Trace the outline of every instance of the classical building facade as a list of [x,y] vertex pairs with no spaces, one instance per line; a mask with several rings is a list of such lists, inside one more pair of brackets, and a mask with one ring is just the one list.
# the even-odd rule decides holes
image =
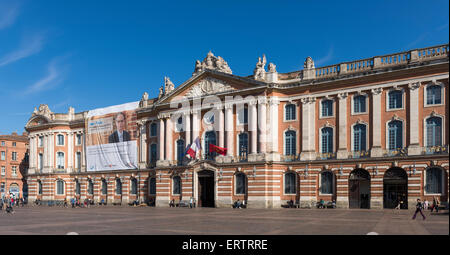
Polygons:
[[[44,104],[34,111],[25,128],[29,132],[30,166],[27,176],[30,199],[59,200],[72,197],[89,198],[124,204],[137,200],[144,202],[154,201],[157,206],[168,206],[170,200],[187,200],[194,196],[200,206],[228,207],[237,199],[245,201],[248,207],[279,208],[291,199],[302,207],[310,207],[320,200],[335,201],[339,208],[394,208],[400,200],[404,201],[402,208],[411,208],[416,198],[429,199],[439,197],[442,202],[448,201],[449,182],[448,147],[449,142],[448,125],[449,46],[448,44],[315,68],[313,58],[307,57],[302,70],[278,74],[275,64],[269,63],[266,71],[266,57],[259,58],[252,76],[235,76],[224,59],[209,52],[203,61],[197,61],[193,75],[177,88],[167,76],[158,97],[149,99],[147,92],[142,96],[137,112],[139,169],[91,172],[86,169],[85,142],[87,112],[76,113],[72,107],[67,113],[54,113]],[[202,148],[194,160],[186,158],[186,148],[198,139]],[[210,143],[228,149],[224,155],[208,152]]]
[[14,132],[10,135],[0,135],[0,197],[4,197],[12,194],[17,198],[27,196],[27,184],[25,178],[24,178],[27,172],[28,166],[28,140],[27,133],[23,133],[21,136]]

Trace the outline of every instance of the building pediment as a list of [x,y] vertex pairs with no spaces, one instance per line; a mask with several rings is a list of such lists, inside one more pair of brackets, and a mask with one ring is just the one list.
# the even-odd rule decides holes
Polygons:
[[201,73],[192,77],[169,93],[165,95],[158,100],[158,104],[171,102],[175,98],[185,97],[189,99],[232,92],[239,90],[258,87],[265,84],[261,82],[232,75],[209,70],[206,70]]

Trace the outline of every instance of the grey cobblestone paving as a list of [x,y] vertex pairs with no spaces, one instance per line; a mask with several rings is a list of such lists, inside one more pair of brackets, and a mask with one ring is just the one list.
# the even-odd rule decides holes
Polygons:
[[30,207],[17,207],[14,214],[7,214],[3,211],[0,212],[0,235],[64,235],[70,232],[75,232],[81,235],[114,235],[118,234],[135,235],[150,235],[154,234],[165,235],[282,235],[365,235],[370,232],[375,232],[382,235],[449,235],[449,220],[448,213],[432,214],[426,212],[427,219],[423,221],[420,215],[414,220],[410,219],[414,211],[374,210],[318,209],[245,209],[237,210],[229,208],[165,208],[143,207],[126,207],[114,206],[83,208],[41,207]]

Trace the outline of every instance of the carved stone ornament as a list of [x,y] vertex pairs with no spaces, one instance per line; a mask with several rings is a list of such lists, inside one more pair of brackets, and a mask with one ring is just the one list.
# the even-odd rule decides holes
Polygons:
[[234,90],[234,88],[233,88],[225,82],[224,81],[209,77],[207,77],[192,87],[186,94],[187,97],[200,97],[206,95],[218,93],[228,91]]
[[312,58],[308,56],[305,61],[304,64],[304,69],[311,69],[315,68],[313,59]]
[[47,104],[40,104],[39,108],[37,110],[35,107],[33,114],[34,115],[42,115],[48,118],[51,118],[51,114],[53,114],[53,112],[51,112]]
[[272,63],[269,63],[268,68],[268,72],[273,73],[277,72],[276,69],[276,65]]
[[197,74],[202,71],[206,69],[208,69],[222,72],[230,74],[232,74],[232,72],[226,61],[221,57],[219,56],[217,57],[210,51],[202,62],[201,63],[198,59],[196,62],[195,69],[193,73],[193,75]]
[[164,77],[165,87],[165,93],[167,94],[173,91],[175,86],[174,85],[170,80],[170,78],[168,77]]
[[261,57],[258,58],[258,61],[254,70],[254,79],[257,80],[263,81],[265,80],[265,76],[266,70],[265,72],[266,58],[264,54],[261,60]]
[[146,92],[144,92],[141,99],[139,104],[141,108],[142,107],[147,107],[148,101],[148,93]]
[[162,98],[164,95],[164,88],[162,85],[159,90],[159,92],[158,99]]

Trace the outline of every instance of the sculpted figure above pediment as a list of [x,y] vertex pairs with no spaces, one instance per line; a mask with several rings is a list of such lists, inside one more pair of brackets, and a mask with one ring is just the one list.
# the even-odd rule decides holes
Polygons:
[[234,90],[231,86],[224,81],[213,78],[208,77],[202,80],[192,87],[190,89],[186,94],[187,97],[198,97],[211,94]]
[[195,75],[206,69],[214,70],[230,74],[232,74],[232,72],[230,68],[227,63],[222,57],[218,56],[217,57],[210,51],[202,62],[201,63],[198,59],[196,62],[195,69],[192,75]]
[[53,112],[51,112],[47,104],[40,104],[39,108],[37,110],[35,106],[35,108],[33,113],[33,117],[35,115],[41,115],[46,117],[50,119],[51,119],[51,114],[52,116]]

